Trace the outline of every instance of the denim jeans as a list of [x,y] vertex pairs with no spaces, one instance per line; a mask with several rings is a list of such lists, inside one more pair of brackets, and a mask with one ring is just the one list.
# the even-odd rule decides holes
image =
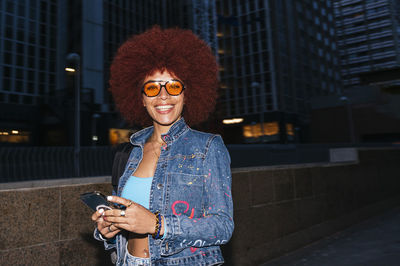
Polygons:
[[128,242],[125,249],[125,257],[124,264],[122,265],[131,266],[149,266],[151,265],[150,258],[146,258],[136,257],[130,254],[127,248]]

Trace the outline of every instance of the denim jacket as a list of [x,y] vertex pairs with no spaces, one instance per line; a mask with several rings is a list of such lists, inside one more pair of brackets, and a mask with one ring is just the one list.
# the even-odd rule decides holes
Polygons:
[[[228,242],[232,234],[234,226],[231,187],[230,159],[229,154],[220,136],[193,130],[188,127],[182,117],[170,129],[167,134],[161,135],[166,144],[162,147],[151,186],[149,210],[153,212],[160,211],[165,219],[166,232],[162,239],[155,240],[149,235],[149,251],[152,265],[215,265],[223,263],[223,259],[219,246]],[[133,134],[130,141],[134,145],[123,174],[120,179],[117,194],[120,195],[129,177],[134,173],[142,158],[144,144],[154,131],[152,126]],[[106,249],[117,248],[117,265],[122,265],[125,254],[127,232],[121,232],[115,238],[114,243],[105,241]],[[97,231],[94,238],[99,239]]]

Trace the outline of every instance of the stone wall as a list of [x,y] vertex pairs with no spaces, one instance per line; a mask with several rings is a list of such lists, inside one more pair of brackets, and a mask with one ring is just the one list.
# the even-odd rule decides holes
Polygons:
[[400,149],[383,150],[379,149],[369,150],[360,149],[358,154],[359,162],[344,164],[321,164],[296,166],[272,167],[265,169],[248,169],[234,170],[233,188],[235,228],[234,234],[229,244],[223,249],[228,265],[255,265],[294,250],[328,235],[343,229],[368,217],[393,206],[400,204]]
[[[400,203],[400,149],[376,149],[372,150],[359,150],[359,162],[344,164],[317,164],[254,168],[233,169],[233,189],[235,230],[232,239],[223,249],[226,265],[256,265],[317,240]],[[93,240],[92,233],[94,226],[90,219],[91,211],[80,202],[79,194],[89,191],[98,190],[108,194],[111,190],[108,178],[87,178],[50,181],[0,184],[0,265],[110,265],[109,255],[103,251],[101,243]]]

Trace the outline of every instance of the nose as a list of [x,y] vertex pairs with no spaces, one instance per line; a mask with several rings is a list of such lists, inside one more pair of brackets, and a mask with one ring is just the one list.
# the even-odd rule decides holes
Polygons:
[[164,86],[161,86],[161,90],[158,96],[159,97],[164,100],[168,98],[169,96],[168,92],[166,90],[165,84]]

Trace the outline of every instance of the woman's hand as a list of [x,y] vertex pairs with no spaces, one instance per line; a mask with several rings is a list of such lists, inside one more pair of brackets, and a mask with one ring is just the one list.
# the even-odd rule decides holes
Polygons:
[[111,238],[121,231],[120,229],[110,222],[104,221],[103,217],[104,213],[104,209],[99,209],[99,210],[95,212],[92,216],[92,220],[96,222],[97,224],[97,228],[102,235],[103,236],[106,238]]
[[115,196],[110,196],[106,198],[111,202],[123,205],[127,208],[125,210],[115,209],[105,211],[103,218],[106,222],[111,223],[118,228],[139,234],[153,234],[155,231],[156,220],[156,216],[151,212],[147,209],[141,205],[121,197]]

